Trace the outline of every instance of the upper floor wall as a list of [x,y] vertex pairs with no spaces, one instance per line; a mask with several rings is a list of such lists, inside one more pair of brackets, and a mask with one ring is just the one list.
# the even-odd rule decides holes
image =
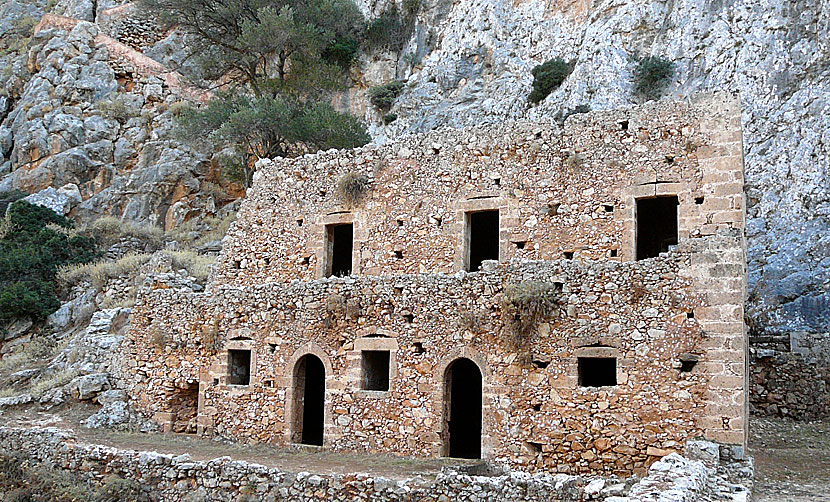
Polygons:
[[[714,234],[720,227],[744,228],[743,166],[739,99],[729,94],[699,96],[690,102],[657,102],[634,108],[572,116],[561,129],[555,124],[512,123],[465,130],[446,129],[406,138],[394,144],[346,151],[330,151],[298,158],[264,162],[228,236],[214,274],[213,284],[242,285],[315,279],[339,272],[366,275],[473,272],[481,258],[547,260],[579,258],[629,261],[650,252],[642,247],[648,238],[653,252],[685,239]],[[355,204],[347,204],[337,186],[349,174],[365,176],[369,182],[364,196]],[[663,196],[668,204],[650,208],[636,201]],[[674,240],[652,235],[655,229],[675,235]]]

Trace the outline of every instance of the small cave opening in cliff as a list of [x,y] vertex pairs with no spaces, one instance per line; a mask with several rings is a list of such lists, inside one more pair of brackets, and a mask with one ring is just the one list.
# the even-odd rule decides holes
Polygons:
[[678,196],[661,196],[659,197],[639,199],[636,202],[636,259],[640,260],[659,256],[660,253],[667,252],[670,246],[678,245]]
[[326,227],[327,233],[327,276],[333,276],[340,277],[352,275],[353,230],[353,223],[342,224],[329,225]]
[[468,271],[473,272],[478,271],[485,260],[499,260],[499,210],[487,210],[467,213],[467,239]]
[[471,359],[459,358],[451,363],[445,372],[445,400],[444,411],[445,415],[443,432],[445,440],[444,455],[451,457],[475,459],[481,458],[482,414],[482,374],[478,367]]
[[322,446],[324,437],[325,383],[325,367],[322,361],[315,355],[307,354],[298,361],[295,367],[293,378],[293,421],[292,441],[298,443],[309,445]]

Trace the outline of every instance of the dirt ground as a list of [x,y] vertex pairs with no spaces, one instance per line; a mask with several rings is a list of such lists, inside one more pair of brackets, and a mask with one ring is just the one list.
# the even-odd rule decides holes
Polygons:
[[263,444],[249,445],[182,434],[149,434],[133,432],[119,432],[100,429],[92,430],[81,426],[80,421],[95,412],[99,407],[77,404],[72,407],[46,412],[38,411],[31,408],[14,412],[0,414],[0,424],[11,426],[38,427],[56,427],[73,430],[79,441],[127,449],[152,451],[171,454],[189,453],[193,459],[205,461],[224,456],[277,468],[294,473],[305,471],[321,474],[365,473],[397,480],[419,476],[425,479],[433,479],[444,466],[455,466],[463,470],[479,470],[481,462],[456,459],[420,459],[379,454],[351,454],[326,451],[313,447],[294,448]]
[[803,423],[771,418],[752,417],[750,424],[750,452],[755,458],[755,480],[752,502],[799,502],[830,501],[830,421]]

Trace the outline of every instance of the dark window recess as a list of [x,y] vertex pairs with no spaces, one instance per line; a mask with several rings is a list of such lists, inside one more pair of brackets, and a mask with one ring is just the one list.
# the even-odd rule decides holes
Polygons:
[[534,403],[536,404],[532,404],[532,409],[535,411],[541,411],[541,403]]
[[610,252],[610,256],[613,257],[617,257],[618,255],[618,250],[616,249],[611,249]]
[[694,200],[696,205],[701,205],[703,204],[705,199],[701,196],[702,197],[696,197]]
[[572,260],[574,256],[574,252],[572,251],[568,252],[564,252],[564,255],[565,259],[570,260]]
[[414,315],[412,314],[404,314],[403,316],[406,322],[410,324],[414,322]]
[[309,265],[310,263],[310,258],[311,257],[307,256],[302,259],[302,264],[305,265]]
[[614,206],[612,205],[603,205],[603,208],[606,213],[610,213],[614,211]]
[[468,271],[474,272],[479,270],[483,261],[488,260],[499,260],[499,214],[498,210],[474,212],[468,214],[469,258],[469,266]]
[[515,245],[517,249],[525,249],[526,245],[526,241],[518,241],[514,242],[514,246]]
[[425,351],[424,347],[422,342],[417,342],[413,343],[413,352],[416,354],[423,354]]
[[699,358],[697,355],[689,353],[680,354],[679,359],[681,363],[680,370],[682,372],[691,372],[699,360]]
[[304,222],[303,218],[299,218],[296,220],[298,227],[300,227],[302,226]]
[[402,251],[398,250],[397,249],[394,253],[396,259],[401,259],[403,258],[403,254]]
[[686,317],[689,319],[693,319],[694,317],[694,313],[693,311],[689,311],[688,313],[687,311]]
[[629,128],[629,121],[627,120],[622,120],[624,121],[620,121],[619,124],[621,128],[621,130],[628,130]]
[[234,385],[249,385],[250,381],[251,350],[228,350],[228,383]]
[[533,442],[529,441],[525,443],[525,446],[528,451],[529,452],[533,454],[537,454],[542,452],[543,445],[541,443]]
[[677,196],[637,199],[637,214],[636,259],[639,260],[658,256],[660,253],[669,251],[669,246],[678,245],[678,200]]
[[583,387],[592,387],[613,386],[617,386],[616,371],[616,358],[604,358],[582,357],[578,359],[578,373],[579,385]]
[[390,355],[390,351],[362,351],[362,381],[364,390],[385,391],[389,391],[389,377]]
[[327,227],[329,262],[328,276],[350,276],[352,271],[353,231],[353,223],[345,224],[331,225]]
[[496,186],[500,186],[501,179],[499,178],[495,178],[494,177],[493,182]]
[[402,227],[404,225],[404,221],[400,219],[398,219],[397,222],[397,226]]

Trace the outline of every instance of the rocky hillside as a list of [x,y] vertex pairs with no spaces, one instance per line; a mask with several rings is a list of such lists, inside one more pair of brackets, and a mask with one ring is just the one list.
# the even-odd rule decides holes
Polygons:
[[[740,93],[744,107],[744,142],[746,161],[751,323],[756,330],[830,332],[830,69],[830,0],[454,0],[409,0],[398,7],[416,11],[399,50],[382,49],[363,54],[352,74],[352,89],[335,99],[341,106],[365,116],[378,143],[444,125],[461,126],[516,119],[551,120],[582,105],[594,110],[635,104],[633,73],[638,56],[658,55],[675,62],[675,72],[666,94],[680,99],[700,91],[730,88]],[[173,69],[190,76],[179,33],[154,33],[151,22],[136,22],[114,3],[61,0],[56,5],[39,0],[4,0],[0,7],[0,37],[8,48],[0,58],[0,177],[0,191],[19,187],[28,192],[77,185],[81,202],[66,202],[70,214],[89,219],[105,214],[171,228],[189,219],[215,215],[241,192],[220,177],[211,152],[197,152],[171,138],[170,129],[179,101],[195,97],[166,76]],[[576,63],[573,71],[558,89],[535,107],[528,104],[533,67],[555,56]],[[406,82],[391,110],[379,111],[367,103],[366,89],[398,79]],[[26,44],[19,40],[47,10],[96,23],[43,28]],[[389,11],[389,0],[357,1],[370,19]],[[138,59],[115,40],[139,50],[167,68]]]

